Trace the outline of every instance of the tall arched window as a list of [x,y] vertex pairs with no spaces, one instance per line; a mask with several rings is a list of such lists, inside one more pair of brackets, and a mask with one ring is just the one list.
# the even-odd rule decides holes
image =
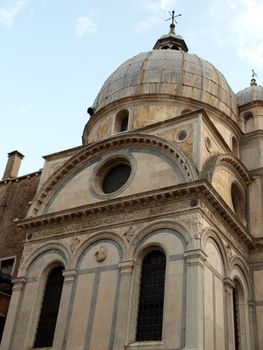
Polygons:
[[63,284],[63,277],[62,273],[63,267],[59,266],[52,269],[48,276],[44,295],[38,327],[34,345],[35,348],[52,347],[59,306],[60,300]]
[[166,262],[166,258],[164,253],[158,250],[155,250],[148,253],[144,258],[142,264],[141,273],[140,294],[137,327],[136,341],[145,341],[162,340],[162,335],[163,314],[164,298],[165,274]]

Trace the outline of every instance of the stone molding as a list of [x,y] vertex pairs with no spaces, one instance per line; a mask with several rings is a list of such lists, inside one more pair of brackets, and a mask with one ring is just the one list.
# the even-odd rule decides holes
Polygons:
[[119,262],[118,266],[119,266],[121,274],[130,274],[132,271],[134,266],[134,262],[133,260],[129,260],[127,261],[123,261]]
[[226,291],[232,292],[232,289],[235,288],[235,285],[232,279],[228,277],[227,277],[223,280],[225,287]]
[[77,274],[77,271],[74,269],[70,269],[68,270],[64,270],[63,273],[64,278],[64,282],[73,282]]
[[[159,190],[146,192],[142,194],[134,195],[84,206],[56,213],[48,214],[42,216],[24,219],[17,223],[20,227],[32,233],[32,238],[26,242],[28,243],[49,237],[56,237],[63,235],[95,232],[106,227],[113,226],[118,222],[129,227],[142,220],[147,220],[158,219],[172,215],[174,219],[186,225],[196,239],[200,239],[202,235],[205,219],[213,227],[221,231],[228,241],[240,251],[243,255],[247,256],[249,249],[253,246],[254,238],[238,219],[236,218],[231,209],[227,207],[222,199],[213,188],[206,180],[200,180],[190,183],[177,185]],[[133,236],[129,236],[128,242],[125,234],[128,230],[124,230],[123,237],[127,242],[127,244],[132,244]],[[194,207],[190,206],[194,197],[199,199]],[[80,243],[78,239],[72,248],[74,251]],[[173,214],[177,213],[176,218]]]
[[18,277],[12,280],[13,286],[13,291],[19,291],[23,289],[24,285],[26,282],[26,278],[24,277]]
[[187,266],[199,265],[203,267],[204,267],[204,264],[207,258],[207,256],[205,252],[203,250],[199,249],[192,249],[194,250],[189,250],[185,251],[184,255],[186,262]]

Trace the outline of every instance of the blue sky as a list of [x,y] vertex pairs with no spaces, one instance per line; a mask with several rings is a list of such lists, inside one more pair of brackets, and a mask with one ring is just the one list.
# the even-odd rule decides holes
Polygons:
[[251,78],[251,69],[254,68],[258,75],[257,82],[263,86],[263,0],[257,0],[95,0],[0,0],[0,145],[0,177],[2,177],[7,159],[7,153],[16,149],[25,155],[19,175],[30,173],[43,167],[42,156],[80,145],[82,132],[88,118],[86,110],[92,104],[104,81],[122,62],[140,52],[151,50],[158,37],[168,32],[169,23],[164,21],[168,16],[168,10],[174,10],[183,16],[178,18],[177,33],[183,36],[191,53],[195,53],[215,65],[224,75],[235,92],[247,87]]

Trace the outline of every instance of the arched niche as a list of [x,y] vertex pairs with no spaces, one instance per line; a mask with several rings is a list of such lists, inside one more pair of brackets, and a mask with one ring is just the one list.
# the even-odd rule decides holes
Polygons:
[[244,128],[246,133],[249,132],[253,131],[254,129],[254,116],[252,112],[250,111],[246,111],[248,112],[245,112],[243,116],[244,122]]
[[116,113],[114,125],[114,133],[123,132],[128,130],[129,128],[129,111],[126,109],[122,109],[124,110],[121,110]]

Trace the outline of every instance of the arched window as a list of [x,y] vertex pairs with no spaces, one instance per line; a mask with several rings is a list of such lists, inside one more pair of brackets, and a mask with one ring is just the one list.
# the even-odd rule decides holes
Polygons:
[[250,132],[254,130],[254,117],[252,112],[249,111],[244,114],[245,131],[246,132]]
[[115,119],[115,123],[114,132],[121,132],[126,131],[128,130],[129,122],[129,111],[125,109],[126,110],[122,110],[117,113]]
[[48,276],[44,295],[38,327],[34,345],[35,348],[52,347],[53,340],[57,318],[60,301],[61,294],[63,285],[63,277],[62,273],[63,267],[59,266],[52,269]]
[[140,292],[137,327],[136,341],[147,341],[162,340],[162,335],[163,314],[164,298],[165,274],[166,262],[166,258],[164,253],[158,250],[154,250],[147,254],[144,258],[142,263],[141,274]]
[[231,186],[231,194],[233,206],[234,210],[236,214],[245,225],[246,222],[246,201],[241,191],[235,182]]

